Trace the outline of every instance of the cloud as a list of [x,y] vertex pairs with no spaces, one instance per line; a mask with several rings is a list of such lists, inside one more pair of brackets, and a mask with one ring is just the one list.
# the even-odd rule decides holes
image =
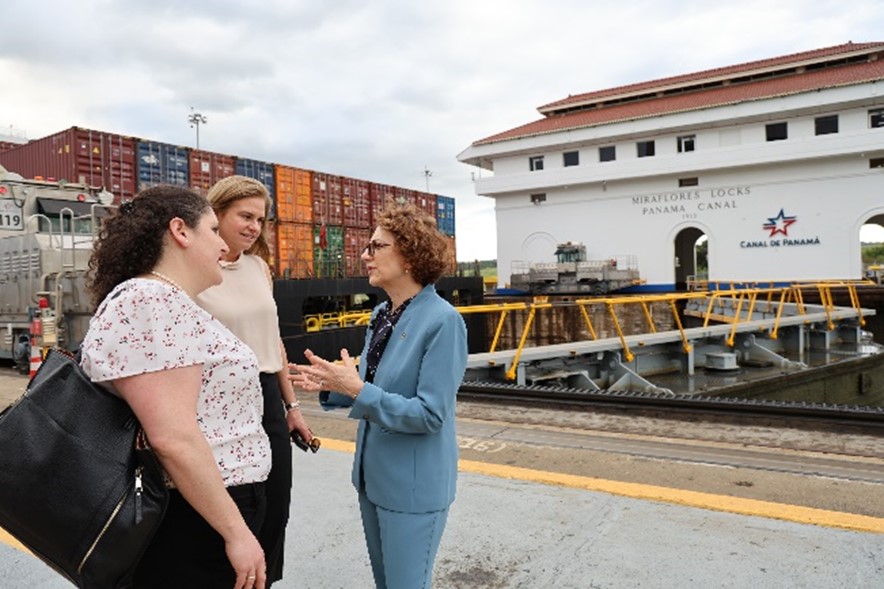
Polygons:
[[101,0],[27,2],[12,0],[4,5],[4,49],[0,56],[0,77],[6,81],[0,100],[0,127],[22,129],[33,139],[76,125],[193,147],[196,132],[186,122],[192,106],[209,120],[200,129],[201,148],[425,190],[429,168],[429,191],[456,197],[459,257],[464,260],[496,258],[493,200],[475,195],[471,177],[479,171],[456,161],[456,156],[473,141],[540,118],[536,107],[575,94],[853,41],[876,41],[884,27],[884,4],[871,0],[850,2],[782,0],[775,4],[758,0],[710,2],[664,0],[631,2],[567,0],[428,0],[421,2],[394,0],[317,2],[302,0],[239,1]]

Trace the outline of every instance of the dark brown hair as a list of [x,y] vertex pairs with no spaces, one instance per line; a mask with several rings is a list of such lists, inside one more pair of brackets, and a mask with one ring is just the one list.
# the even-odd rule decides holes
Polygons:
[[149,272],[156,266],[163,252],[163,238],[171,220],[180,217],[188,227],[195,228],[201,219],[211,208],[206,198],[180,186],[160,185],[143,190],[130,201],[124,202],[114,214],[103,222],[102,228],[94,244],[87,276],[87,287],[96,306],[119,284],[131,278]]

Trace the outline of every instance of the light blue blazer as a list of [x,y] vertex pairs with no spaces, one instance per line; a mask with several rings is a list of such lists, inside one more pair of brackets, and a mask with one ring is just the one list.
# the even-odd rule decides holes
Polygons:
[[[389,510],[407,513],[423,513],[447,508],[455,500],[458,454],[455,423],[455,403],[457,391],[464,375],[468,353],[466,328],[460,313],[437,294],[433,284],[423,288],[405,310],[394,328],[377,369],[373,383],[366,383],[352,405],[349,416],[359,421],[352,477],[353,485],[374,504]],[[367,351],[373,331],[368,328],[359,369],[361,378],[365,379]],[[372,320],[378,314],[380,306],[373,311]]]

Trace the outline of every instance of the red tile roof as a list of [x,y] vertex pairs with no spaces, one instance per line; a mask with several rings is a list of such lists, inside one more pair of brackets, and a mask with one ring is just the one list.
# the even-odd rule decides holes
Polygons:
[[[743,77],[773,72],[790,67],[802,68],[807,65],[846,58],[852,55],[868,55],[884,51],[884,43],[849,44],[844,45],[636,84],[574,96],[540,107],[548,115],[544,118],[474,142],[479,145],[512,139],[649,117],[721,106],[879,80],[884,79],[884,55],[870,61],[850,63],[754,80],[727,82]],[[725,83],[711,88],[702,88],[703,83]],[[605,101],[624,100],[625,102],[605,106]],[[588,110],[557,110],[578,108],[583,105],[589,106]],[[660,93],[674,89],[679,93],[667,94]]]

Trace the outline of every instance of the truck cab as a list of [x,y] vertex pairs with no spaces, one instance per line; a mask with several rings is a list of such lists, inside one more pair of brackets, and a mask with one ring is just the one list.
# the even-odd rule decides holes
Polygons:
[[88,321],[94,311],[85,288],[85,276],[94,238],[103,218],[108,215],[113,195],[101,188],[43,178],[26,179],[0,166],[0,358],[13,359],[20,368],[28,367],[32,347],[47,348],[55,345],[75,352],[88,327]]

